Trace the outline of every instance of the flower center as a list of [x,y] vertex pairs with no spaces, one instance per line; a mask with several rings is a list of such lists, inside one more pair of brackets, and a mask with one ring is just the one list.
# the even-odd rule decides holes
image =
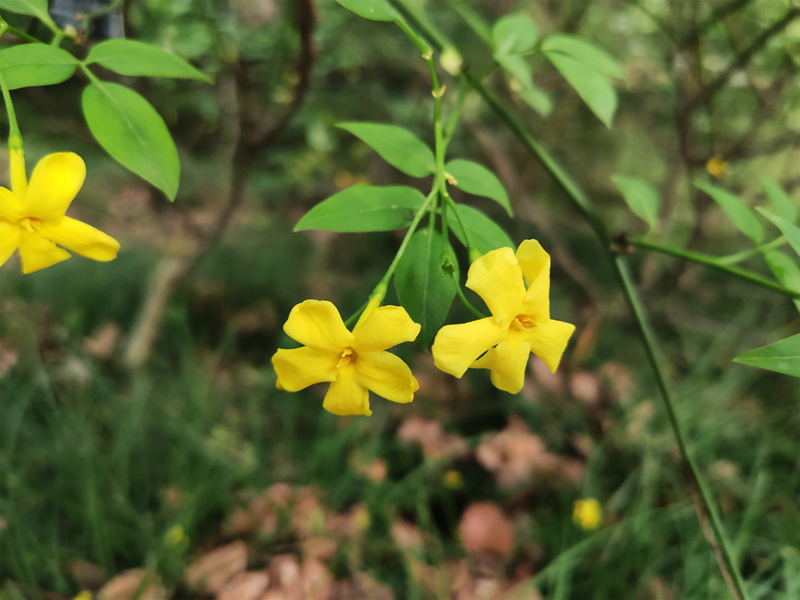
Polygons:
[[522,330],[528,330],[536,326],[536,324],[532,318],[526,315],[522,314],[516,316],[514,320],[512,321],[511,326],[513,329]]
[[30,232],[35,232],[39,230],[41,226],[41,222],[39,219],[32,217],[25,217],[20,220],[19,224]]
[[348,347],[341,352],[340,359],[335,367],[339,368],[344,367],[357,357],[357,355],[353,349]]

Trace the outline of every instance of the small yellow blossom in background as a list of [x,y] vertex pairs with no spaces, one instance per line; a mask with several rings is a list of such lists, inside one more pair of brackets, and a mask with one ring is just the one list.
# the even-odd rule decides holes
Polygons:
[[180,525],[176,524],[171,527],[166,533],[164,537],[164,545],[171,548],[175,548],[183,546],[188,546],[189,542],[189,539],[185,532],[184,528]]
[[369,390],[393,402],[410,403],[419,385],[408,366],[398,357],[385,350],[400,343],[413,341],[419,333],[420,325],[414,322],[403,308],[396,306],[386,306],[375,308],[371,302],[351,333],[346,327],[336,307],[328,301],[307,300],[293,308],[283,329],[288,335],[305,346],[297,349],[279,349],[272,359],[278,378],[277,388],[295,392],[315,383],[331,382],[322,407],[335,415],[370,415]]
[[584,530],[589,531],[596,530],[600,525],[602,521],[602,507],[596,499],[590,498],[585,500],[577,500],[574,502],[573,521]]
[[720,178],[724,176],[727,164],[720,156],[715,156],[708,160],[705,167],[707,172],[716,178]]
[[550,257],[536,240],[525,240],[515,254],[509,247],[494,250],[477,259],[470,268],[466,285],[483,299],[493,316],[468,323],[444,326],[438,333],[432,348],[435,364],[441,370],[460,378],[468,368],[491,369],[491,381],[497,388],[512,393],[518,393],[523,387],[525,370],[531,351],[543,360],[551,372],[555,372],[575,326],[549,318]]
[[109,261],[115,259],[120,245],[117,241],[104,233],[80,221],[65,216],[66,210],[79,191],[84,181],[86,172],[84,161],[75,153],[57,153],[46,156],[35,167],[29,185],[26,179],[23,153],[18,150],[10,150],[12,190],[0,187],[0,266],[2,266],[19,247],[23,273],[27,274],[53,265],[69,258],[70,254],[57,244],[94,260]]
[[93,596],[91,591],[87,590],[82,590],[78,595],[73,598],[73,600],[92,600]]
[[453,489],[460,489],[463,485],[463,476],[461,472],[456,470],[448,470],[445,474],[443,480],[444,485],[448,488]]

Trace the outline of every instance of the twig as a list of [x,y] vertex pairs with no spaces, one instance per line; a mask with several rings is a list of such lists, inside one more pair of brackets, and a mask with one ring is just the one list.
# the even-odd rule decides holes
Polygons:
[[224,114],[224,136],[228,142],[223,153],[231,164],[228,199],[220,210],[212,229],[202,234],[195,250],[191,256],[180,258],[167,258],[162,262],[152,291],[143,308],[141,316],[131,334],[125,355],[126,364],[131,368],[139,367],[147,361],[155,342],[166,304],[174,290],[189,276],[209,250],[218,244],[230,223],[235,212],[243,201],[247,176],[254,161],[258,154],[271,146],[288,125],[301,106],[309,88],[314,61],[313,32],[316,21],[313,0],[296,0],[294,4],[296,22],[300,36],[301,47],[297,62],[298,81],[294,88],[292,100],[283,113],[271,126],[253,135],[246,135],[248,131],[257,130],[262,117],[254,103],[247,103],[246,93],[249,88],[244,64],[239,64],[234,72],[234,81],[225,104],[228,109]]
[[[674,408],[675,404],[662,370],[657,341],[632,278],[626,257],[614,253],[607,229],[596,213],[592,202],[571,177],[550,155],[514,118],[492,93],[466,69],[465,76],[496,114],[511,130],[528,150],[544,167],[589,223],[612,263],[617,274],[621,289],[626,299],[640,334],[659,390],[684,463],[691,478],[696,482],[709,515],[714,536],[718,543],[724,559],[719,566],[727,572],[726,580],[731,582],[730,590],[738,600],[747,599],[745,587],[709,490],[701,473],[688,449]],[[388,0],[402,14],[412,27],[423,32],[426,38],[433,41],[436,36],[430,35],[426,27],[406,7],[400,0]],[[435,48],[441,52],[441,48],[434,43]]]

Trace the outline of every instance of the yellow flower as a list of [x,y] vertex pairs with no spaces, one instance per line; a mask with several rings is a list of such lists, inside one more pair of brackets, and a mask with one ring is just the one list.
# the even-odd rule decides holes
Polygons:
[[347,329],[334,305],[328,301],[307,300],[293,308],[284,327],[285,333],[305,346],[297,349],[279,349],[272,359],[278,377],[277,388],[295,392],[315,383],[331,382],[322,407],[336,415],[370,415],[369,390],[391,401],[403,403],[411,402],[419,385],[409,368],[401,359],[385,350],[400,343],[414,341],[420,330],[420,325],[413,322],[404,309],[396,306],[369,307],[351,332]]
[[497,388],[512,393],[518,393],[523,387],[525,370],[530,352],[540,357],[551,371],[555,372],[575,326],[549,318],[550,257],[536,240],[525,240],[515,254],[509,247],[494,250],[479,258],[471,265],[466,286],[476,292],[485,302],[493,316],[468,323],[444,326],[437,334],[432,349],[436,366],[443,371],[460,378],[469,367],[491,369],[491,381]]
[[727,163],[719,156],[715,156],[707,161],[706,166],[706,171],[710,174],[716,178],[721,178],[725,174]]
[[84,182],[86,170],[83,160],[75,153],[57,153],[46,156],[35,167],[29,185],[26,180],[24,160],[21,150],[10,150],[12,190],[0,187],[0,267],[19,248],[24,273],[31,273],[70,258],[70,254],[57,244],[94,260],[109,261],[116,257],[120,244],[108,235],[80,221],[65,216],[65,212]]
[[597,529],[600,525],[602,521],[602,507],[596,499],[590,498],[585,500],[577,500],[574,502],[573,521],[583,529],[588,531]]
[[73,600],[92,600],[92,592],[88,590],[82,590],[78,595],[73,598]]

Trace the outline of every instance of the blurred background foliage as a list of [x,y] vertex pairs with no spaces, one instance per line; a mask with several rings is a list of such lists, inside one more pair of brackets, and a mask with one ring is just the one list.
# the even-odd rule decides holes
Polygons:
[[[556,376],[534,357],[523,393],[512,396],[494,389],[482,370],[456,380],[434,369],[429,351],[414,345],[399,349],[421,382],[413,405],[396,405],[374,398],[372,418],[337,418],[321,410],[323,388],[292,394],[276,390],[270,355],[287,341],[280,328],[292,306],[306,298],[330,299],[348,316],[361,305],[397,250],[402,234],[291,233],[296,221],[317,202],[352,184],[420,185],[392,168],[335,123],[362,119],[402,125],[432,143],[432,103],[426,63],[397,26],[363,20],[331,0],[148,0],[123,2],[126,34],[175,52],[215,78],[215,84],[104,75],[131,86],[152,101],[176,138],[183,168],[175,204],[112,161],[94,142],[79,113],[80,74],[62,85],[14,92],[30,167],[50,151],[76,151],[87,161],[88,179],[71,211],[123,242],[118,260],[102,265],[78,257],[33,275],[21,276],[13,259],[1,271],[0,572],[3,598],[64,598],[103,587],[105,597],[236,598],[722,598],[728,594],[680,469],[677,450],[631,320],[593,237],[543,171],[474,95],[469,97],[450,151],[496,171],[509,193],[518,218],[512,220],[488,200],[458,196],[492,215],[516,241],[538,238],[553,257],[552,314],[578,328]],[[607,130],[549,64],[533,57],[534,78],[554,99],[554,111],[545,119],[509,91],[499,71],[487,79],[591,194],[610,229],[638,236],[646,227],[626,207],[610,178],[614,173],[639,177],[659,190],[662,205],[657,236],[674,245],[721,255],[748,248],[746,240],[692,181],[702,177],[752,203],[764,201],[757,175],[769,175],[800,204],[800,19],[779,24],[797,2],[774,0],[592,2],[584,0],[470,2],[489,25],[508,11],[524,10],[543,34],[570,32],[607,50],[625,70],[613,127]],[[690,443],[709,478],[753,599],[800,596],[800,544],[797,382],[791,378],[731,363],[737,354],[798,332],[797,311],[789,299],[696,265],[638,251],[630,257],[660,338]],[[429,16],[468,52],[467,61],[488,69],[492,55],[448,1],[427,2]],[[572,521],[573,501],[591,497],[602,503],[604,522],[597,531],[584,531]],[[29,18],[4,14],[13,25],[37,34]],[[447,77],[446,109],[455,101],[457,80]],[[454,303],[449,321],[470,320],[469,312]],[[757,256],[743,264],[769,277]]]

